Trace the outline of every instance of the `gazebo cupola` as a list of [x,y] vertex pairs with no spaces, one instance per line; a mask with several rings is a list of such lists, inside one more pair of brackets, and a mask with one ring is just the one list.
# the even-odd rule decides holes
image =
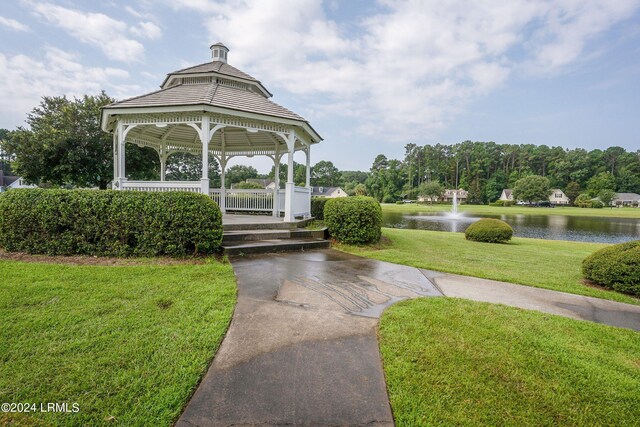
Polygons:
[[229,49],[222,43],[218,42],[210,46],[212,54],[212,60],[227,63]]
[[[323,140],[304,118],[270,100],[271,94],[260,81],[228,64],[228,49],[222,42],[211,45],[212,61],[169,73],[158,91],[116,102],[102,108],[102,130],[113,133],[114,169],[113,188],[121,190],[156,191],[197,191],[208,195],[218,202],[222,211],[265,211],[279,217],[282,211],[287,222],[298,216],[308,216],[310,212],[310,146]],[[274,160],[276,186],[275,190],[226,190],[225,171],[228,159],[239,156],[252,157],[259,155],[266,156]],[[160,181],[132,181],[127,178],[125,166],[125,146],[127,142],[156,150],[160,159]],[[202,179],[196,182],[165,181],[165,168],[170,155],[179,151],[202,156]],[[295,187],[293,180],[293,156],[296,151],[303,151],[306,155],[307,174],[305,187]],[[222,171],[220,189],[212,189],[207,176],[210,155],[219,161]],[[284,191],[279,189],[279,168],[281,159],[286,153],[288,163],[287,180]]]

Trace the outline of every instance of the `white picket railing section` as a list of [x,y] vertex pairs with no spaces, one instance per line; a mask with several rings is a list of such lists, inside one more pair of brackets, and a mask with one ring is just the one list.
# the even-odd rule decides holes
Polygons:
[[[231,189],[225,191],[225,208],[229,211],[262,211],[273,212],[273,207],[274,191],[265,189]],[[220,205],[221,189],[210,189],[210,197]]]
[[[232,211],[273,212],[275,190],[265,189],[230,189],[225,191],[225,210]],[[122,190],[158,192],[176,191],[201,192],[201,182],[171,181],[123,181]],[[304,187],[294,187],[293,216],[310,216],[311,189]],[[286,193],[284,189],[278,191],[279,212],[284,213]],[[218,189],[211,189],[209,196],[220,205],[222,190]]]
[[190,192],[201,192],[201,182],[171,181],[124,181],[122,185],[122,190],[132,190],[139,191],[158,192],[179,191]]

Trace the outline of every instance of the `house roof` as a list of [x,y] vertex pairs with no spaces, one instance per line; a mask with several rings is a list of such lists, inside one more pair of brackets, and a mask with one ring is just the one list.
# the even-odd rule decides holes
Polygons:
[[614,200],[636,201],[640,201],[640,195],[636,193],[616,193],[615,196]]
[[507,197],[511,196],[512,192],[512,189],[503,189],[503,191],[506,197]]
[[318,196],[330,194],[339,189],[341,188],[339,187],[329,187],[315,186],[310,188],[312,189],[311,195],[314,196]]
[[228,86],[211,82],[213,83],[187,84],[180,84],[143,95],[127,99],[107,105],[104,109],[174,106],[195,105],[207,105],[241,111],[306,122],[304,118],[297,114],[252,91]]
[[4,175],[4,171],[0,170],[0,187],[5,187],[10,185],[16,181],[21,177],[18,176]]

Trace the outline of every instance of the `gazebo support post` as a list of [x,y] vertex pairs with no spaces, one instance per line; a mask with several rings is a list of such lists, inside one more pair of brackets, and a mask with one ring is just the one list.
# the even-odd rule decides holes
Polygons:
[[294,203],[295,186],[294,183],[294,159],[295,141],[296,137],[295,132],[291,132],[287,137],[288,157],[288,161],[287,180],[285,188],[285,205],[284,222],[293,222],[295,219],[293,211]]
[[209,196],[209,180],[208,176],[209,166],[209,158],[208,160],[209,151],[210,127],[209,116],[203,114],[200,132],[200,137],[202,144],[202,166],[201,189],[202,194]]
[[118,153],[117,138],[117,134],[118,133],[114,132],[113,137],[113,176],[112,189],[116,188],[117,181],[119,176],[118,171]]
[[221,177],[221,186],[220,199],[219,206],[222,213],[226,213],[226,196],[225,175],[225,171],[227,162],[227,158],[223,151],[220,157]]
[[310,186],[310,151],[311,147],[312,146],[308,145],[305,150],[306,154],[306,178],[305,185],[308,189]]
[[275,189],[274,187],[273,206],[273,217],[279,217],[280,214],[279,209],[279,201],[280,179],[280,167],[281,155],[276,152],[273,158],[274,160],[274,183]]
[[117,152],[118,158],[118,189],[122,191],[124,183],[126,181],[125,166],[125,136],[124,127],[122,123],[118,119],[117,128],[117,132],[118,148]]

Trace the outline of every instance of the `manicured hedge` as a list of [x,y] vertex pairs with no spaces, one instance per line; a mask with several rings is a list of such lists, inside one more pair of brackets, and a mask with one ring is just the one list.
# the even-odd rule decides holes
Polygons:
[[333,198],[327,201],[324,208],[324,220],[330,234],[334,238],[340,242],[354,244],[371,243],[379,241],[381,236],[382,214],[381,208],[378,202],[374,199],[370,197],[360,196],[355,197]]
[[513,234],[513,229],[505,222],[497,219],[489,218],[483,218],[471,224],[465,231],[465,238],[472,241],[494,243],[503,243],[509,241]]
[[324,220],[324,210],[325,204],[329,199],[325,197],[311,197],[311,216],[318,220]]
[[584,277],[608,288],[635,295],[640,295],[640,240],[614,245],[600,250],[587,257],[583,262],[582,269]]
[[124,191],[68,190],[18,189],[0,194],[0,247],[10,251],[55,255],[143,256],[169,255],[176,256],[213,253],[219,249],[222,237],[221,213],[216,203],[207,196],[195,193],[177,192],[155,193]]

